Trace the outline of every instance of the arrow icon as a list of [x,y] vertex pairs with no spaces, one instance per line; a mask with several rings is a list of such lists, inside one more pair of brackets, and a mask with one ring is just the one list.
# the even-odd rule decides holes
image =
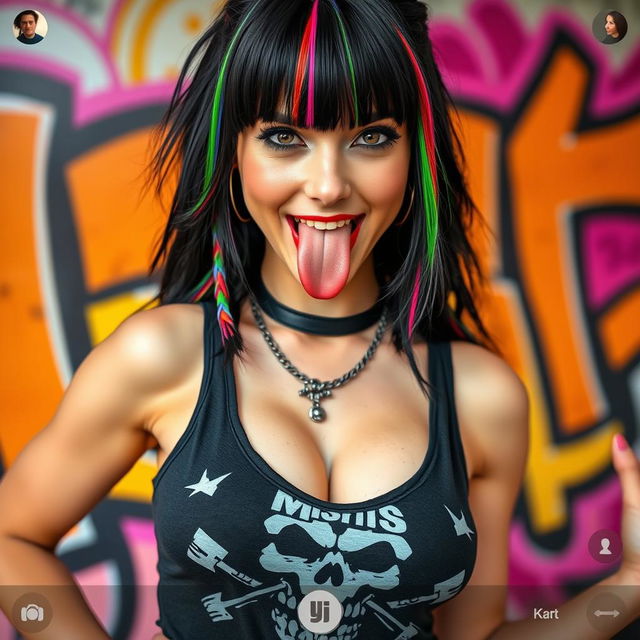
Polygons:
[[617,609],[611,610],[599,610],[599,609],[594,612],[594,615],[599,617],[602,616],[609,615],[614,617],[614,618],[621,614],[620,613]]

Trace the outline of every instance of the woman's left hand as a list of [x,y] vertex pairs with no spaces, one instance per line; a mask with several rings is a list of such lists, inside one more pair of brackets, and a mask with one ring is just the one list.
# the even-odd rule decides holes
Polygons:
[[[635,455],[633,450],[621,434],[617,434],[613,439],[613,464],[621,482],[623,498],[623,505],[621,533],[623,550],[621,567],[618,572],[626,584],[640,585],[640,461]],[[619,449],[619,444],[623,445],[623,449]]]

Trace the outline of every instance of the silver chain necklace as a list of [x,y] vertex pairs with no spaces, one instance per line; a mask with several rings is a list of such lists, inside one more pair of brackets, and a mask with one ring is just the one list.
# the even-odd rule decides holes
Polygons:
[[310,378],[298,370],[286,357],[280,349],[267,328],[263,317],[259,311],[256,303],[252,298],[251,307],[256,323],[269,347],[283,367],[287,371],[304,384],[303,388],[298,391],[298,395],[306,397],[313,403],[308,413],[309,418],[315,422],[323,422],[326,417],[326,412],[320,405],[321,400],[331,396],[332,390],[341,386],[356,377],[373,356],[386,330],[388,309],[384,306],[374,338],[362,359],[351,369],[340,377],[330,381],[321,381],[315,378]]

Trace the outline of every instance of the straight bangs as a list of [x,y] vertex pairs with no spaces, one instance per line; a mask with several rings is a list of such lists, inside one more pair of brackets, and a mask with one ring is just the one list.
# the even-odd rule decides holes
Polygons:
[[[262,11],[248,22],[238,41],[229,69],[225,91],[225,124],[234,132],[256,124],[257,120],[285,122],[294,126],[326,131],[340,126],[354,128],[382,118],[392,118],[402,125],[406,120],[410,131],[414,130],[418,98],[410,62],[395,29],[400,18],[382,4],[361,2],[317,2],[317,16],[313,16],[313,1],[283,3],[279,0],[266,0]],[[304,48],[310,37],[315,46]]]

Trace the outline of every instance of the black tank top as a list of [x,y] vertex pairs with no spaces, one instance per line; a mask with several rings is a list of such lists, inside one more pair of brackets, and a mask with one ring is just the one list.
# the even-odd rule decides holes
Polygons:
[[[170,640],[394,640],[398,638],[433,639],[431,610],[459,593],[471,576],[476,556],[475,527],[467,498],[468,485],[464,455],[455,411],[450,343],[428,343],[428,376],[435,390],[429,407],[429,448],[418,471],[400,486],[380,496],[358,503],[340,504],[320,500],[296,488],[273,470],[251,445],[239,420],[233,366],[224,364],[213,302],[204,302],[204,371],[198,401],[188,426],[153,480],[152,510],[158,547],[158,600],[160,616],[156,623]],[[339,626],[329,634],[312,634],[298,623],[297,603],[314,588],[329,591],[339,599],[344,610]]]

